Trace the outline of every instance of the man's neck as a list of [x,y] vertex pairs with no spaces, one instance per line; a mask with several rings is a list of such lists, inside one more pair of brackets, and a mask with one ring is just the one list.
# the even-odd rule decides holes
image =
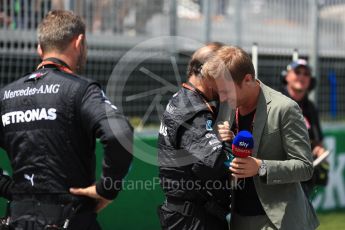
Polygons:
[[208,95],[208,93],[206,89],[205,89],[201,83],[200,79],[196,78],[198,77],[192,76],[191,76],[188,81],[199,91],[203,94],[203,96],[207,98],[207,100],[211,100],[210,95]]
[[44,60],[48,58],[56,58],[62,61],[67,64],[70,69],[74,72],[76,71],[76,67],[75,63],[69,56],[62,53],[47,53],[49,54],[45,54],[42,58]]
[[252,90],[251,88],[251,93],[247,100],[242,105],[238,107],[239,111],[239,112],[242,116],[246,115],[250,113],[256,109],[259,98],[260,93],[261,89],[259,84],[257,81],[255,85]]

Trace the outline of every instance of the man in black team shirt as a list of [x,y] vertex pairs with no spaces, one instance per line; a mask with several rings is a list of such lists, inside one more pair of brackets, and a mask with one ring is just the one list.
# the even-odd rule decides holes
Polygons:
[[[292,100],[255,79],[255,71],[250,56],[244,51],[238,47],[224,46],[217,51],[216,55],[204,64],[202,72],[204,76],[211,76],[215,78],[221,103],[227,102],[234,110],[230,119],[230,123],[235,134],[240,130],[246,130],[252,132],[254,139],[253,155],[246,158],[235,158],[231,163],[230,168],[233,177],[242,181],[235,191],[232,201],[233,210],[231,225],[231,230],[258,230],[262,229],[311,230],[316,229],[318,222],[314,209],[303,192],[300,182],[311,179],[313,170],[311,153],[307,129],[299,106]],[[219,131],[223,141],[225,129]]]
[[[9,184],[8,177],[0,176],[0,193],[11,199],[9,211],[11,229],[35,230],[48,229],[54,229],[93,230],[100,229],[96,217],[98,212],[116,198],[121,188],[115,188],[114,183],[119,184],[127,173],[132,159],[131,155],[133,134],[132,129],[127,120],[107,98],[97,83],[80,75],[86,62],[87,47],[85,25],[80,17],[68,11],[50,11],[40,24],[38,31],[38,52],[42,59],[41,63],[33,73],[26,75],[1,89],[0,110],[2,121],[0,128],[0,147],[6,151],[11,161],[14,185]],[[103,144],[104,150],[103,173],[101,179],[96,181],[95,168],[96,159],[95,155],[96,137]]]
[[[314,104],[308,97],[309,92],[315,87],[316,82],[315,78],[311,76],[311,69],[306,60],[300,59],[293,62],[288,65],[282,80],[284,85],[282,93],[297,102],[300,107],[301,108],[308,131],[313,157],[317,158],[321,156],[325,153],[325,149],[322,144],[323,138],[323,133],[322,133],[319,119],[318,110]],[[328,179],[328,174],[329,166],[328,162],[325,161],[315,167],[313,176],[311,180],[302,183],[303,188],[308,197],[312,194],[313,188],[316,186],[326,186]]]
[[[201,73],[203,63],[219,48],[219,44],[211,44],[197,50],[193,55],[188,68],[188,81],[170,100],[162,117],[158,145],[159,174],[166,199],[163,205],[159,207],[158,212],[163,230],[185,230],[189,229],[202,230],[228,230],[226,218],[230,211],[230,186],[226,186],[229,176],[229,171],[224,164],[228,151],[222,146],[213,127],[217,117],[216,106],[213,102],[218,100],[218,95],[213,79],[204,77]],[[221,187],[212,185],[221,183]]]

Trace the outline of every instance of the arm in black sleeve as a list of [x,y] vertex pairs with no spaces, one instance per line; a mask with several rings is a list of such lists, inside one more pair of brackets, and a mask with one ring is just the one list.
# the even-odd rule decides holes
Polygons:
[[[11,200],[12,196],[11,197],[11,192],[14,185],[14,182],[12,178],[6,175],[4,175],[3,170],[4,169],[0,168],[0,197],[3,197],[8,200]],[[4,147],[3,140],[3,133],[2,126],[0,126],[0,147],[2,148]]]
[[9,200],[11,200],[11,191],[13,187],[14,183],[14,182],[11,177],[8,176],[3,174],[3,171],[0,167],[0,197],[3,197]]
[[97,85],[91,85],[87,90],[82,101],[81,116],[83,120],[83,126],[94,136],[99,139],[104,148],[103,171],[101,179],[96,184],[96,189],[98,194],[103,197],[110,200],[115,199],[121,188],[122,181],[128,172],[132,160],[133,136],[133,129],[127,120],[109,100]]
[[227,154],[226,150],[223,146],[216,133],[213,129],[208,129],[211,128],[206,126],[207,122],[214,123],[211,113],[207,112],[200,112],[192,119],[188,123],[181,134],[181,147],[185,148],[189,153],[195,156],[198,160],[193,164],[192,169],[193,173],[199,178],[204,181],[209,180],[214,180],[223,178],[228,176],[229,172],[224,163],[227,159]]
[[317,108],[316,108],[314,104],[313,107],[313,111],[315,126],[314,124],[312,128],[314,129],[313,131],[315,136],[316,142],[320,143],[322,142],[324,137],[321,129],[320,121],[319,116],[319,112]]

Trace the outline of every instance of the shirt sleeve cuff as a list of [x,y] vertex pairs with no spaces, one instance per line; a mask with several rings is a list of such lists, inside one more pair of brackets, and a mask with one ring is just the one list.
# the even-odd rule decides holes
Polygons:
[[115,184],[110,183],[110,184],[108,187],[104,179],[103,179],[96,183],[96,190],[97,194],[104,198],[108,200],[113,200],[117,197],[119,192],[121,189],[121,187],[117,188]]
[[279,164],[277,162],[270,160],[265,160],[266,166],[267,164],[267,168],[266,177],[263,179],[266,179],[266,184],[273,184],[271,185],[277,184],[281,184],[284,182],[277,176],[280,175],[278,171],[279,171]]
[[2,169],[0,169],[0,197],[4,197],[5,199],[10,200],[12,199],[12,191],[14,186],[14,182],[12,178],[6,175],[3,175]]

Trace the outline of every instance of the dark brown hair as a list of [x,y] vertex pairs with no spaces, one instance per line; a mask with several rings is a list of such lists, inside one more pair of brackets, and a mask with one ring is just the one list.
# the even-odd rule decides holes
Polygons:
[[187,74],[188,78],[192,76],[193,75],[197,76],[201,76],[201,70],[204,63],[215,54],[215,52],[223,46],[223,44],[219,42],[213,42],[207,44],[199,49],[193,53],[192,57],[188,65],[187,72]]
[[85,30],[86,26],[81,17],[76,15],[72,11],[59,10],[55,10],[49,12],[38,26],[37,37],[38,35],[38,41],[43,51],[44,52],[54,50],[58,51],[62,51],[66,49],[70,42],[76,37],[81,34],[85,34]]

